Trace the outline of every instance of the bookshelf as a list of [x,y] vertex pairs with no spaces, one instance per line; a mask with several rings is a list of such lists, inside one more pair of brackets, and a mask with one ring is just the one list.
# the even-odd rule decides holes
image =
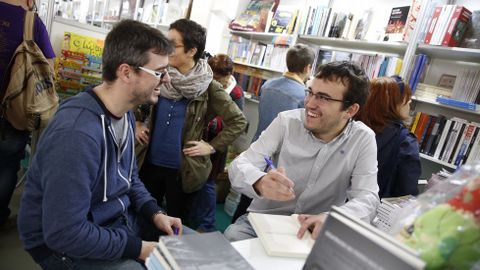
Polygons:
[[[383,41],[384,33],[392,8],[404,6],[412,6],[412,0],[405,0],[387,1],[383,0],[363,1],[333,0],[324,2],[304,0],[294,4],[301,7],[294,33],[291,35],[295,43],[303,43],[312,46],[317,50],[345,52],[373,57],[379,55],[387,57],[398,57],[404,61],[398,74],[408,81],[416,60],[416,55],[423,54],[429,58],[429,65],[421,79],[422,84],[437,85],[442,75],[447,74],[457,75],[463,68],[480,69],[480,49],[473,48],[447,47],[443,46],[424,44],[423,40],[425,36],[424,29],[428,26],[431,15],[428,10],[429,6],[452,4],[465,6],[471,11],[480,10],[480,1],[470,0],[423,0],[415,1],[421,5],[417,15],[416,27],[411,31],[407,40],[403,41]],[[327,37],[320,34],[320,29],[316,35],[305,35],[305,29],[301,24],[306,22],[309,18],[304,18],[312,6],[320,6],[332,8],[332,11],[344,12],[358,15],[362,13],[354,10],[371,10],[371,19],[366,33],[363,40]],[[448,119],[453,117],[462,118],[469,122],[479,122],[480,110],[478,104],[476,112],[469,110],[439,103],[433,99],[413,96],[412,101],[412,115],[419,111],[437,115],[442,114]],[[451,171],[457,167],[453,164],[439,160],[425,154],[421,154],[422,166],[423,173],[421,178],[428,178],[433,173],[445,168]],[[261,66],[237,62],[235,69],[239,72],[244,72],[248,70],[249,74],[260,74],[264,72],[274,72],[262,77],[266,79],[280,76],[280,70],[270,69]],[[249,40],[268,42],[276,34],[268,33],[254,33],[238,31],[230,31],[230,35],[237,35]],[[242,2],[249,2],[249,0],[242,0]]]
[[407,47],[407,43],[395,42],[364,41],[360,40],[350,40],[338,38],[330,38],[314,36],[304,35],[299,35],[297,41],[304,43],[317,45],[319,48],[327,50],[337,50],[344,51],[357,52],[367,54],[377,54],[379,53],[399,56],[404,55]]
[[[480,69],[480,49],[474,48],[450,47],[426,44],[424,42],[423,36],[419,36],[415,45],[416,45],[412,54],[425,54],[429,59],[429,65],[424,72],[421,82],[431,85],[437,85],[444,75],[453,75],[458,79],[462,70],[467,69],[476,70]],[[479,123],[480,115],[480,107],[477,103],[476,110],[470,110],[443,104],[429,98],[412,97],[412,113],[423,112],[433,115],[442,115],[449,119],[456,117],[465,120],[468,124],[464,126],[466,130],[469,123]],[[458,167],[450,162],[446,162],[432,156],[421,153],[420,155],[422,163],[422,178],[429,178],[431,174],[443,168],[452,171]],[[471,11],[480,10],[480,2],[472,0],[459,0],[447,3],[447,1],[440,1],[438,5],[451,4],[462,5],[466,7]],[[425,14],[424,17],[420,18],[420,23],[423,19],[428,22],[430,19],[430,14]],[[427,3],[431,1],[424,1]]]

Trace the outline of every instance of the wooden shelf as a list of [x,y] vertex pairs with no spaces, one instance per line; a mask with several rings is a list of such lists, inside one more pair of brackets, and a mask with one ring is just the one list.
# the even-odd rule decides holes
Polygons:
[[369,54],[381,54],[399,56],[403,56],[405,53],[407,47],[407,43],[393,42],[377,42],[371,41],[353,40],[349,40],[337,38],[330,38],[314,36],[304,35],[300,35],[298,38],[298,42],[312,43],[318,45],[321,49],[339,51],[344,51],[356,53]]
[[425,54],[433,58],[439,58],[449,60],[468,62],[480,63],[480,49],[453,47],[436,46],[423,44],[419,44],[417,48],[416,52]]
[[436,159],[431,156],[421,153],[419,154],[421,158],[427,160],[441,165],[448,168],[456,170],[454,169],[458,168],[454,165],[440,160]]
[[428,104],[457,111],[465,113],[467,113],[480,116],[480,111],[478,111],[478,110],[480,106],[477,105],[477,110],[475,111],[470,110],[452,106],[444,104],[439,103],[434,100],[423,98],[412,96],[412,100],[419,102]]

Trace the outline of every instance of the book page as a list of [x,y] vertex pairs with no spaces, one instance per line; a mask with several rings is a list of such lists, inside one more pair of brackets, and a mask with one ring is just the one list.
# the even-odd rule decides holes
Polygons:
[[287,216],[281,215],[274,215],[254,213],[250,213],[248,217],[251,223],[263,245],[267,254],[271,256],[306,258],[312,247],[314,242],[311,238],[311,234],[307,231],[302,239],[298,239],[296,235],[300,227],[300,224],[297,219],[298,215]]

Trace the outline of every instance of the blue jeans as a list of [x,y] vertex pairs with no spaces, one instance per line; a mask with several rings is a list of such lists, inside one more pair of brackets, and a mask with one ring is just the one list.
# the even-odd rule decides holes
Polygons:
[[249,213],[246,213],[238,218],[235,223],[228,226],[224,233],[224,236],[231,242],[249,239],[252,238],[256,238],[257,236],[254,230],[247,217]]
[[215,181],[210,178],[200,190],[196,192],[192,200],[190,215],[190,224],[195,228],[200,231],[207,232],[211,232],[216,230],[215,224],[216,220],[216,198]]
[[[112,270],[116,269],[123,270],[144,270],[145,266],[139,261],[132,259],[118,259],[110,261],[105,260],[78,258],[72,258],[64,254],[50,250],[51,254],[43,260],[38,260],[37,262],[44,270],[68,270],[72,269],[79,270],[83,269],[90,270]],[[121,216],[111,223],[105,226],[107,228],[117,228],[121,227],[128,231],[128,233],[138,236],[147,241],[158,241],[159,236],[165,234],[156,228],[153,224],[142,217],[134,214]],[[183,226],[183,234],[195,234],[196,232],[185,226]]]
[[10,202],[17,180],[17,174],[20,167],[20,162],[24,155],[24,150],[29,138],[29,133],[24,131],[20,131],[13,128],[9,123],[4,120],[0,119],[0,225],[6,222],[11,212],[8,206]]

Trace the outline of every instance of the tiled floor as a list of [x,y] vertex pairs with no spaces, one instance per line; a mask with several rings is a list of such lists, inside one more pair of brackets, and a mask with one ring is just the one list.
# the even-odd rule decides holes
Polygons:
[[[14,226],[8,229],[0,230],[0,270],[11,270],[15,269],[28,270],[34,270],[41,269],[33,260],[28,253],[23,250],[22,244],[19,239],[18,232],[16,226]],[[16,189],[11,202],[11,209],[15,217],[18,210],[19,203],[21,194],[21,188]]]

